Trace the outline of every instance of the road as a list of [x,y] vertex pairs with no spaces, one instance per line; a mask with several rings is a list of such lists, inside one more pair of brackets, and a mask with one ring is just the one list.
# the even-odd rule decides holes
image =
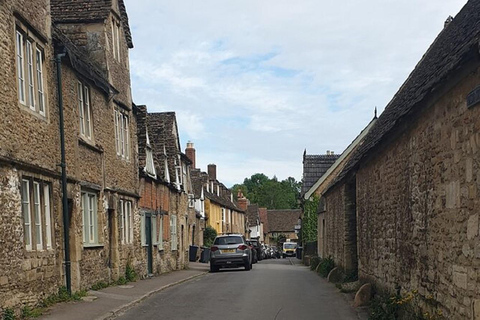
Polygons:
[[274,319],[278,320],[287,319],[317,319],[327,320],[358,319],[355,311],[332,284],[328,283],[306,267],[298,264],[298,260],[294,258],[265,260],[253,265],[251,272],[243,269],[224,269],[216,273],[211,273],[192,281],[165,290],[147,299],[139,305],[124,314],[117,319],[151,320],[151,319],[202,319],[208,320],[225,319]]

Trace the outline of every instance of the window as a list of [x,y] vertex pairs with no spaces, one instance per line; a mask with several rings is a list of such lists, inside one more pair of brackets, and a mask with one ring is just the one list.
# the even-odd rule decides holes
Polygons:
[[132,202],[128,201],[120,200],[120,219],[119,219],[121,242],[123,244],[133,244],[133,223],[132,206]]
[[45,104],[44,77],[43,66],[45,62],[44,59],[43,47],[29,34],[20,29],[17,29],[16,34],[16,55],[17,73],[18,95],[19,102],[33,111],[45,116]]
[[158,239],[157,244],[159,252],[160,251],[164,249],[163,246],[163,215],[159,215],[158,214],[157,219],[159,225],[158,230]]
[[50,195],[50,186],[48,183],[31,179],[22,179],[21,189],[22,205],[22,213],[24,221],[24,236],[25,246],[27,250],[35,250],[39,251],[52,248],[52,233]]
[[82,192],[81,197],[81,208],[83,220],[83,242],[85,246],[91,245],[95,245],[99,243],[98,238],[98,228],[97,195],[93,193],[86,192]]
[[171,215],[170,218],[170,234],[171,250],[173,251],[177,250],[177,245],[178,241],[177,236],[177,220],[176,215]]
[[90,97],[89,88],[79,81],[77,84],[77,91],[79,111],[80,127],[80,135],[90,140],[92,139],[92,129],[91,116]]
[[129,148],[130,148],[129,135],[129,122],[128,117],[129,116],[117,109],[116,108],[114,114],[115,120],[115,136],[117,155],[122,157],[122,159],[129,160],[130,153]]
[[120,61],[120,40],[119,35],[121,34],[120,29],[120,22],[112,17],[112,45],[113,57],[118,61]]
[[155,178],[156,178],[156,172],[154,164],[152,148],[151,147],[149,139],[148,130],[146,133],[146,164],[144,169],[147,174]]

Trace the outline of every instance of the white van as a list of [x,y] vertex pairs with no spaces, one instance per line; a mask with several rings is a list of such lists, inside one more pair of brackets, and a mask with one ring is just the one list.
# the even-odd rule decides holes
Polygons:
[[283,248],[282,257],[285,258],[288,256],[294,257],[296,254],[297,243],[295,242],[284,242],[283,244]]

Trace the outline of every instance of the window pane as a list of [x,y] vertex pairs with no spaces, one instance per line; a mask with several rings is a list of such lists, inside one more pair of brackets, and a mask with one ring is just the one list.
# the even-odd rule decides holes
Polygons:
[[34,185],[34,206],[35,228],[35,233],[37,249],[43,249],[42,246],[42,219],[41,214],[40,193],[40,186],[38,182],[34,182],[33,187]]
[[84,108],[85,116],[84,114],[85,124],[85,133],[86,137],[91,138],[91,126],[90,111],[91,113],[90,107],[89,100],[90,102],[89,91],[88,87],[84,87],[85,92],[84,97]]
[[19,99],[21,103],[25,103],[25,94],[24,71],[24,52],[23,35],[19,32],[17,31],[16,43],[17,45],[17,69],[18,87],[18,91]]
[[79,81],[77,88],[79,109],[80,127],[80,131],[81,135],[84,135],[85,133],[84,111],[84,107],[83,86]]
[[32,43],[29,41],[26,42],[27,64],[28,86],[27,96],[28,100],[27,102],[28,106],[30,106],[31,109],[35,110],[34,92],[35,92],[34,87],[34,81],[33,60],[33,54]]
[[51,248],[52,246],[52,237],[51,222],[50,201],[50,196],[49,198],[50,193],[49,186],[47,185],[45,186],[44,187],[44,206],[45,222],[46,238],[46,242],[47,248]]
[[43,78],[43,69],[42,64],[43,62],[42,53],[38,48],[36,51],[36,59],[37,81],[37,94],[38,100],[39,112],[44,115],[45,113],[44,99]]
[[120,209],[120,217],[119,221],[120,225],[120,231],[121,243],[124,243],[125,239],[124,226],[124,213],[123,200],[120,200],[119,211]]
[[94,208],[94,197],[93,195],[89,195],[89,241],[90,243],[94,243],[95,241],[95,226],[94,224],[95,220],[94,213],[95,215]]
[[32,234],[31,227],[30,213],[29,190],[29,181],[27,180],[22,180],[22,210],[24,221],[25,230],[24,231],[24,235],[25,243],[27,250],[31,250],[31,232]]

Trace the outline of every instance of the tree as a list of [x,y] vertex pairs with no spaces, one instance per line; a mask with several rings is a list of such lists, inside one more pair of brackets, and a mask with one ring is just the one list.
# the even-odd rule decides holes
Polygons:
[[261,173],[256,173],[249,178],[245,178],[243,184],[236,184],[231,189],[236,199],[238,190],[241,190],[245,197],[249,199],[251,203],[256,203],[261,207],[265,207],[269,209],[294,209],[299,208],[298,198],[299,200],[301,182],[297,182],[292,176],[280,182],[275,175],[272,179]]

